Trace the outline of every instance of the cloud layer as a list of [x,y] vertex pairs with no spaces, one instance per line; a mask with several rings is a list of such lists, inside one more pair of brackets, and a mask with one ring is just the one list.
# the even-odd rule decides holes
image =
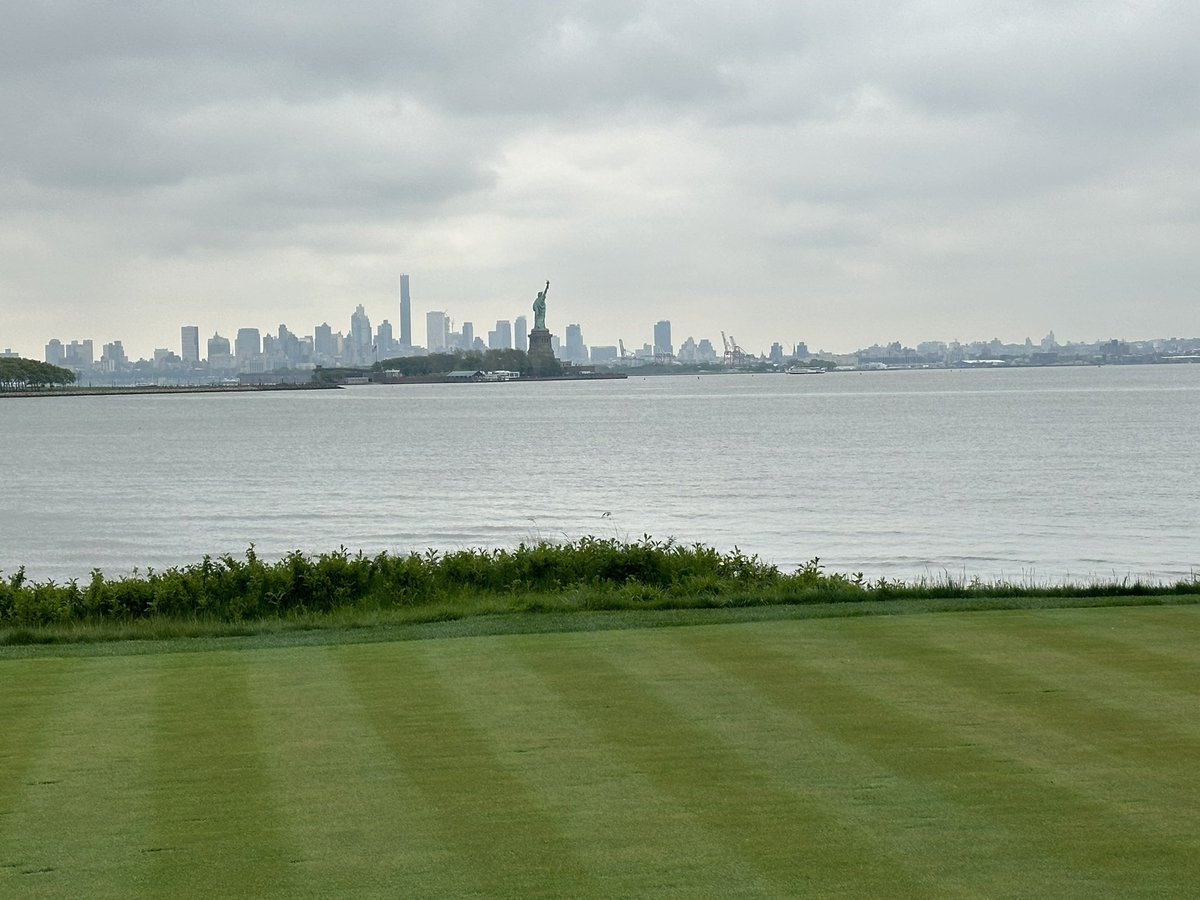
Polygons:
[[0,45],[0,341],[36,357],[48,337],[120,339],[138,356],[175,343],[182,322],[228,333],[243,325],[308,332],[320,320],[342,327],[355,303],[394,321],[395,275],[411,273],[416,311],[440,307],[481,325],[522,313],[543,278],[554,280],[551,326],[580,322],[589,343],[642,343],[657,318],[672,318],[678,338],[732,332],[753,351],[777,340],[847,350],[873,341],[1037,336],[1049,329],[1080,339],[1199,333],[1200,160],[1200,13],[1189,3],[807,3],[501,2],[485,3],[28,4],[7,13]]

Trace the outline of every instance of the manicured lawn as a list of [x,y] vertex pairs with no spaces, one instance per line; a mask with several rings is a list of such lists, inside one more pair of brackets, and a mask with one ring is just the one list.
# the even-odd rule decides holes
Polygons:
[[559,634],[520,634],[418,641],[121,655],[0,657],[0,896],[455,896],[1173,897],[1194,895],[1200,875],[1200,606],[923,614]]

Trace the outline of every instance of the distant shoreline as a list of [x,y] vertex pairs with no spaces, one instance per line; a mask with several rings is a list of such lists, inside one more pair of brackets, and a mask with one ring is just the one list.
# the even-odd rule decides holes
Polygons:
[[[0,399],[16,398],[210,393],[239,393],[341,389],[350,386],[379,385],[528,383],[533,382],[622,380],[634,377],[710,375],[769,375],[788,374],[783,371],[734,371],[726,369],[673,371],[648,366],[631,368],[628,372],[594,372],[501,379],[451,377],[443,374],[435,375],[388,376],[375,373],[366,379],[354,377],[336,381],[266,384],[92,386],[88,387],[72,386],[62,388],[0,391]],[[1073,369],[1106,366],[1126,367],[1130,366],[1200,364],[1200,357],[1175,357],[1152,362],[1088,363],[996,364],[983,361],[972,364],[949,366],[925,365],[893,365],[884,367],[830,368],[825,374],[861,374],[865,372],[958,371],[988,371],[1022,369]]]
[[545,376],[523,376],[516,378],[454,378],[444,375],[376,376],[365,382],[347,381],[342,383],[349,385],[362,384],[387,385],[426,384],[513,384],[535,382],[562,381],[623,380],[628,378],[627,373],[582,373]]
[[625,373],[589,373],[539,377],[525,377],[493,382],[482,379],[451,378],[444,375],[428,376],[407,376],[363,382],[350,380],[338,382],[312,382],[277,384],[201,385],[158,385],[82,387],[74,386],[57,389],[39,389],[20,391],[0,391],[0,399],[60,397],[216,393],[242,393],[319,390],[339,390],[345,387],[369,384],[397,385],[416,384],[463,384],[502,383],[513,384],[527,382],[613,380],[628,379]]
[[70,387],[59,389],[42,389],[23,391],[0,391],[0,398],[105,396],[164,394],[227,393],[242,393],[341,389],[341,385],[306,382],[299,384],[251,385],[203,385],[157,386]]

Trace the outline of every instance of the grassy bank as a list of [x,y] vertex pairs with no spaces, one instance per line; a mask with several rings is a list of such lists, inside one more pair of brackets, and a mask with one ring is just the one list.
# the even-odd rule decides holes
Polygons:
[[507,549],[368,556],[343,550],[309,557],[296,551],[277,561],[262,561],[252,547],[243,557],[225,556],[184,567],[112,579],[97,570],[87,583],[28,582],[21,570],[0,581],[0,644],[238,635],[315,629],[399,626],[526,613],[557,614],[604,611],[729,610],[771,607],[953,602],[949,605],[1023,606],[1182,601],[1200,597],[1200,580],[1164,585],[1130,582],[1066,586],[990,583],[866,581],[861,575],[826,574],[816,559],[794,572],[783,572],[751,555],[646,538],[638,543],[588,537],[568,544],[538,543]]
[[[556,896],[739,897],[1170,897],[1191,895],[1200,872],[1197,670],[1200,665],[1200,606],[762,621],[722,626],[198,652],[0,660],[0,895],[25,897]],[[711,611],[729,615],[778,613],[766,607]],[[583,615],[671,615],[671,611]]]

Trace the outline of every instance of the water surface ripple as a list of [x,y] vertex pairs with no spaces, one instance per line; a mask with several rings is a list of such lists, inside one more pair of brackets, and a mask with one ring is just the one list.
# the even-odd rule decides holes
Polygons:
[[23,565],[36,580],[85,578],[93,567],[113,575],[198,561],[204,554],[242,553],[252,543],[264,557],[345,548],[365,552],[512,546],[532,539],[570,539],[586,534],[637,539],[644,534],[743,550],[790,568],[818,555],[829,569],[882,577],[978,578],[1023,581],[1188,577],[1200,570],[1200,366],[1177,366],[639,378],[613,382],[355,387],[333,392],[61,398],[0,401],[0,447],[6,470],[0,530],[0,571]]

